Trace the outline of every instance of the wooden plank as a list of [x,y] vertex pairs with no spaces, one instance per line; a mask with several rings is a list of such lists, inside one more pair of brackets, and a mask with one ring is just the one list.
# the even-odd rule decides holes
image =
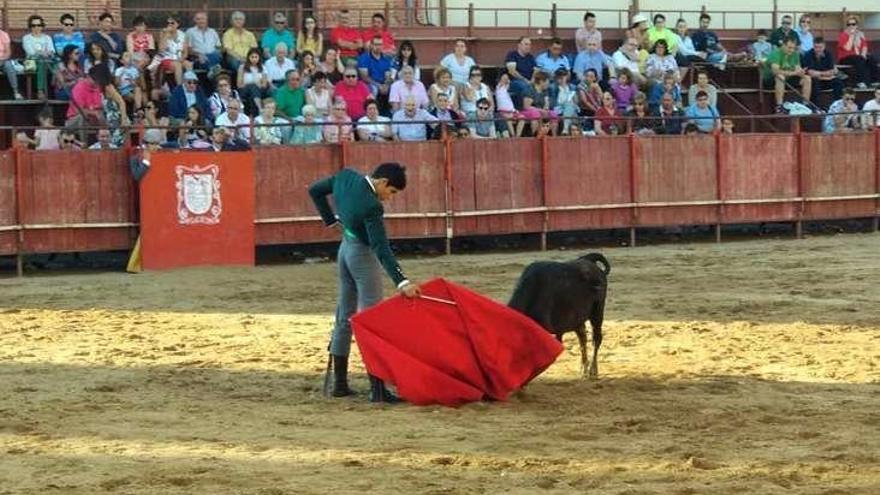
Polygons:
[[[798,194],[796,139],[792,134],[738,134],[728,137],[724,136],[721,140],[721,154],[722,165],[721,182],[722,186],[721,195],[722,200],[746,200],[796,198]],[[774,221],[788,221],[795,220],[799,206],[795,201],[791,203],[727,205],[723,207],[723,223]]]
[[[804,145],[803,170],[804,196],[808,198],[858,195],[875,193],[875,155],[874,136],[870,133],[839,133],[841,134],[802,135]],[[875,200],[855,200],[857,201],[809,202],[805,205],[804,219],[826,219],[866,217],[875,215],[876,204]]]
[[[14,155],[12,151],[7,150],[0,153],[0,228],[14,226],[17,224],[16,219],[16,203],[17,199],[15,194],[16,186],[15,163]],[[0,230],[0,255],[16,254],[17,250],[17,231]]]

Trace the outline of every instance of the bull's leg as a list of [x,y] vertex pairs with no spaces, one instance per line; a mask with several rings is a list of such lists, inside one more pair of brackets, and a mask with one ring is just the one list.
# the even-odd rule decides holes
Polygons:
[[589,374],[590,378],[594,379],[598,377],[598,352],[602,342],[602,326],[604,318],[604,299],[600,302],[595,304],[593,310],[590,320],[592,328],[593,358]]
[[587,371],[589,363],[587,355],[587,351],[586,347],[587,343],[586,330],[586,323],[582,327],[575,330],[575,332],[578,338],[580,351],[581,355],[581,372],[583,377],[586,378],[587,376]]

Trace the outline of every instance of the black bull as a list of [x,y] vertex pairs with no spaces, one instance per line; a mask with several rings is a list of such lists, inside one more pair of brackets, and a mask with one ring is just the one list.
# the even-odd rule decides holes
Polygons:
[[[607,288],[607,279],[611,267],[607,259],[599,253],[590,253],[568,262],[534,262],[527,266],[521,275],[508,306],[530,317],[561,341],[564,333],[574,331],[579,339],[582,368],[582,372],[585,376],[589,367],[589,378],[598,377],[597,356],[602,340],[602,327]],[[592,324],[593,359],[590,364],[586,350],[586,320]]]

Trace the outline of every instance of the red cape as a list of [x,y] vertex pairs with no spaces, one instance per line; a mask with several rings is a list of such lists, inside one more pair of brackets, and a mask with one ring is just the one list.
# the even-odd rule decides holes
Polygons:
[[423,298],[410,300],[398,295],[352,317],[351,322],[367,371],[378,378],[395,385],[401,398],[418,405],[438,404],[456,406],[485,398],[504,400],[552,364],[562,351],[562,345],[549,333],[528,317],[481,295],[440,278],[422,285],[423,295],[455,303],[449,304]]

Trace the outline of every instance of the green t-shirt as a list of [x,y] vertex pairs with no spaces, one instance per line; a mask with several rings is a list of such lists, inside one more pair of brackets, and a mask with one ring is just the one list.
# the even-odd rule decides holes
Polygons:
[[788,71],[792,71],[801,66],[800,61],[800,55],[796,49],[791,55],[786,55],[782,48],[775,48],[768,56],[764,63],[763,70],[763,78],[766,80],[772,80],[774,76],[773,77],[772,65],[775,64],[779,66],[781,70]]
[[302,109],[305,104],[305,91],[301,88],[291,89],[286,83],[276,90],[275,95],[275,99],[278,111],[284,116],[291,118],[302,116]]

